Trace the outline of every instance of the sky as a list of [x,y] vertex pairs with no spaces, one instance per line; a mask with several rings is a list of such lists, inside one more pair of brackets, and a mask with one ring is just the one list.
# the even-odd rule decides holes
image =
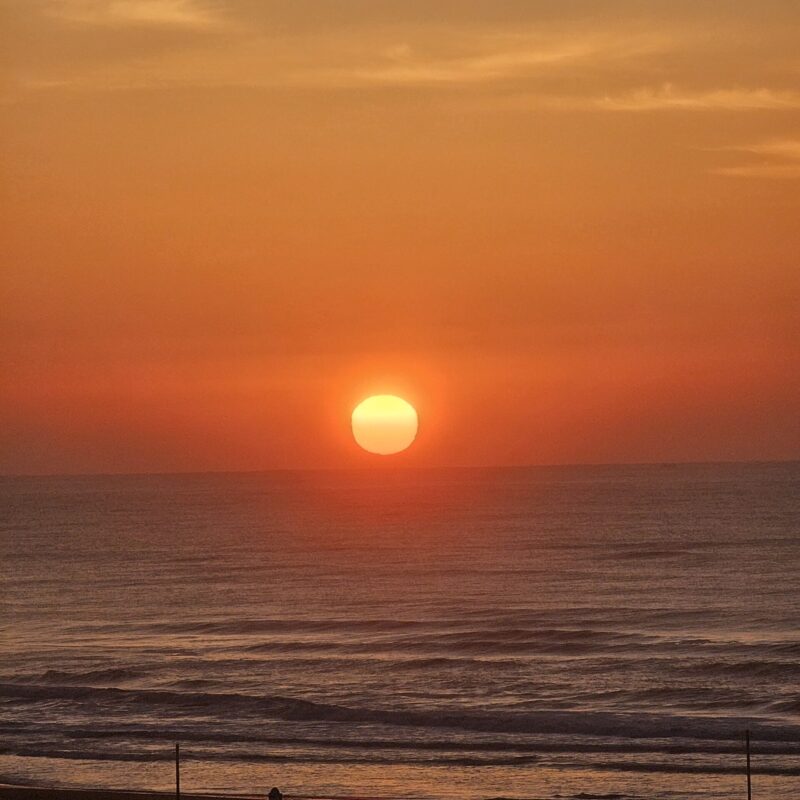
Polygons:
[[[433,0],[0,0],[0,102],[2,110],[2,261],[0,275],[0,472],[10,474],[235,470],[306,468],[793,459],[800,453],[800,3],[771,1]],[[383,459],[360,451],[350,433],[350,410],[367,395],[389,393],[407,398],[419,411],[420,435],[409,451]]]

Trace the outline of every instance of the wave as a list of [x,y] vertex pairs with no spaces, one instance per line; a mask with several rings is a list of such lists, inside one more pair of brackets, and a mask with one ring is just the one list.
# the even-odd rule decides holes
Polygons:
[[658,637],[644,634],[603,630],[555,628],[538,629],[497,627],[396,636],[357,641],[327,640],[275,640],[242,646],[241,650],[250,653],[291,652],[380,653],[441,653],[477,656],[528,655],[544,655],[575,656],[609,652],[639,652],[662,644]]
[[17,676],[13,681],[21,683],[78,684],[89,682],[123,682],[142,678],[147,674],[145,670],[136,668],[126,667],[128,668],[110,668],[79,671],[48,670],[40,674]]
[[639,632],[584,628],[534,628],[514,627],[506,628],[488,627],[453,631],[415,632],[358,639],[326,638],[312,639],[275,639],[251,643],[236,643],[230,650],[253,654],[326,653],[346,655],[369,654],[418,655],[458,657],[494,657],[557,656],[564,657],[636,655],[651,658],[659,655],[677,657],[717,656],[720,662],[737,657],[744,660],[793,658],[800,655],[800,640],[772,640],[753,642],[715,640],[699,636],[691,637]]
[[[697,612],[642,611],[631,630],[615,612],[605,612],[606,620],[590,619],[584,609],[569,625],[548,625],[553,620],[542,614],[505,614],[504,624],[475,624],[479,620],[441,618],[433,620],[349,619],[274,619],[155,622],[134,625],[108,624],[78,627],[74,630],[106,634],[141,632],[167,637],[175,635],[208,636],[212,647],[221,652],[266,655],[283,655],[313,653],[347,656],[391,654],[398,656],[499,657],[558,656],[565,657],[637,655],[644,656],[701,657],[723,664],[737,658],[743,662],[800,659],[800,641],[796,639],[779,639],[756,641],[729,640],[642,630],[645,617],[674,625],[678,619],[693,618]],[[720,667],[727,674],[744,674],[733,667]],[[86,680],[114,680],[102,675],[90,676]],[[764,667],[763,677],[773,677],[769,667]],[[615,631],[614,624],[626,627]]]
[[628,705],[657,704],[662,707],[672,705],[683,708],[702,709],[708,710],[730,708],[730,709],[755,708],[767,705],[766,698],[749,696],[740,689],[708,686],[660,686],[638,689],[616,689],[599,692],[591,692],[581,695],[578,699],[584,698],[594,703],[611,701],[618,705]]
[[689,663],[675,664],[672,669],[684,673],[697,676],[723,676],[739,678],[756,678],[780,680],[790,679],[800,681],[800,662],[794,661],[749,660],[739,661],[712,660],[706,660]]
[[[522,739],[515,735],[505,738],[478,738],[467,734],[445,739],[428,738],[414,734],[407,738],[387,738],[374,735],[368,738],[264,735],[251,729],[226,734],[217,727],[204,730],[199,726],[190,728],[159,725],[155,728],[107,728],[97,724],[93,730],[66,726],[37,725],[33,728],[12,724],[0,725],[0,733],[8,735],[8,741],[15,737],[47,737],[49,743],[57,736],[67,740],[96,740],[103,743],[144,741],[151,742],[177,741],[219,745],[238,744],[353,750],[393,750],[494,752],[536,754],[580,753],[595,754],[733,755],[740,757],[743,743],[739,740],[596,739],[552,736]],[[800,755],[800,741],[759,741],[757,747],[760,756]]]
[[800,697],[795,697],[788,699],[774,701],[770,706],[770,710],[785,713],[800,714]]
[[[523,755],[504,757],[492,757],[465,755],[427,757],[402,754],[378,755],[328,755],[316,753],[293,754],[216,751],[212,753],[204,752],[200,758],[209,762],[234,762],[290,764],[308,763],[344,765],[394,765],[488,767],[521,767],[542,763],[540,755]],[[11,755],[31,758],[152,763],[170,761],[175,757],[170,747],[159,751],[114,751],[91,749],[81,749],[16,747],[3,745],[0,749],[0,755]],[[701,763],[669,762],[646,762],[635,760],[579,762],[573,766],[599,767],[607,771],[683,774],[742,774],[741,764],[714,762]],[[758,775],[800,776],[800,766],[793,763],[759,765]],[[184,757],[188,760],[195,760],[189,752]],[[556,766],[545,761],[546,766]]]
[[[340,632],[388,632],[419,629],[432,626],[430,622],[419,620],[373,619],[338,619],[319,618],[315,619],[301,618],[294,619],[276,618],[263,619],[187,621],[175,622],[155,622],[135,624],[105,624],[77,626],[74,631],[78,633],[128,633],[132,631],[163,634],[222,635],[252,635],[276,633],[328,633],[333,631]],[[437,621],[436,625],[446,625],[455,621]]]
[[[484,766],[523,766],[539,762],[539,756],[529,755],[490,757],[459,755],[448,757],[437,756],[431,757],[407,755],[381,756],[375,755],[355,756],[318,754],[314,753],[292,754],[217,751],[213,753],[203,752],[202,760],[215,762],[226,761],[246,761],[250,763],[287,763],[416,765],[477,767]],[[25,757],[78,760],[140,762],[167,762],[175,758],[171,748],[160,751],[115,751],[92,749],[80,749],[19,747],[0,745],[0,755],[11,755]],[[186,760],[191,759],[191,754],[183,754]]]
[[492,668],[504,667],[504,666],[517,668],[527,663],[523,660],[511,658],[462,657],[436,656],[430,657],[418,657],[394,659],[361,659],[356,663],[363,664],[375,663],[393,672],[432,669],[472,668],[483,665],[490,664]]
[[553,734],[645,738],[729,739],[739,737],[744,727],[749,727],[755,737],[768,741],[796,741],[800,736],[800,726],[736,717],[694,717],[682,715],[590,711],[472,711],[468,710],[416,711],[373,709],[322,703],[283,696],[261,696],[231,693],[180,692],[148,689],[136,690],[73,686],[25,685],[0,683],[0,698],[38,703],[55,700],[85,705],[86,711],[95,712],[100,706],[113,711],[148,711],[155,714],[169,709],[213,715],[224,720],[232,717],[256,719],[270,718],[296,722],[328,722],[426,728],[443,728],[466,731],[531,734]]
[[763,647],[773,653],[783,656],[796,656],[800,657],[800,641],[796,640],[790,640],[786,641],[781,641],[756,644],[756,647]]
[[[123,667],[82,670],[50,670],[25,674],[7,674],[0,677],[0,682],[25,684],[84,685],[112,686],[140,680],[159,681],[159,688],[190,689],[210,689],[223,687],[223,680],[191,676],[190,670],[224,670],[228,679],[238,671],[252,672],[254,665],[268,663],[270,667],[312,670],[337,668],[354,669],[372,668],[395,673],[431,670],[468,670],[474,667],[517,670],[530,666],[530,657],[539,654],[550,655],[546,648],[540,648],[534,653],[523,652],[500,655],[494,645],[472,655],[421,654],[411,655],[395,652],[373,652],[375,645],[356,644],[344,646],[310,642],[273,642],[247,646],[245,657],[207,658],[182,658],[176,663],[167,660]],[[674,690],[678,701],[681,697],[702,700],[717,694],[724,688],[699,682],[720,678],[731,678],[771,680],[776,684],[800,681],[800,660],[703,658],[692,655],[652,655],[644,666],[680,676],[698,678],[699,685],[644,689],[630,696],[630,700],[657,700],[662,692],[668,700]],[[583,674],[618,674],[625,671],[642,671],[643,665],[639,659],[604,653],[584,653],[579,663],[571,662],[571,668]],[[788,647],[788,643],[778,643],[774,645],[779,651]],[[173,675],[176,668],[180,668],[182,677]],[[353,651],[349,653],[336,652],[347,647]],[[621,698],[627,692],[620,689]]]
[[[726,765],[722,764],[651,763],[633,762],[603,762],[602,766],[605,770],[647,773],[694,774],[709,774],[740,775],[743,771],[741,764]],[[800,776],[800,766],[794,765],[767,765],[759,764],[758,769],[758,775],[789,776]]]

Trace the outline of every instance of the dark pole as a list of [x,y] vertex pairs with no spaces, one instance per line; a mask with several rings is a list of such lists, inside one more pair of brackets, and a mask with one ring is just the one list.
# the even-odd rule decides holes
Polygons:
[[180,786],[180,745],[176,741],[175,748],[175,770],[176,792],[176,800],[180,800],[181,795]]
[[747,794],[748,800],[752,800],[751,785],[751,765],[750,742],[750,732],[748,728],[746,731],[746,753],[747,775]]

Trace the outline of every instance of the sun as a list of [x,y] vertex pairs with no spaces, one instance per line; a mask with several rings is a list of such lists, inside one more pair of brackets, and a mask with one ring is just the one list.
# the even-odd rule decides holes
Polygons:
[[375,395],[364,400],[353,410],[351,419],[353,435],[358,445],[368,452],[381,455],[391,455],[402,451],[409,447],[415,439],[418,431],[418,415],[413,406],[402,398],[391,395]]

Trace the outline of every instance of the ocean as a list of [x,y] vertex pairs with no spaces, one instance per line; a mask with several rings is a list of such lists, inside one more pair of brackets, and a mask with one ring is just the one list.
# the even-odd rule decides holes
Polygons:
[[168,790],[173,786],[173,742],[181,742],[183,791],[265,793],[275,784],[288,794],[400,798],[746,798],[744,731],[751,730],[754,797],[763,800],[800,798],[800,463],[745,465],[687,465],[0,478],[2,600],[0,682],[0,782]]

